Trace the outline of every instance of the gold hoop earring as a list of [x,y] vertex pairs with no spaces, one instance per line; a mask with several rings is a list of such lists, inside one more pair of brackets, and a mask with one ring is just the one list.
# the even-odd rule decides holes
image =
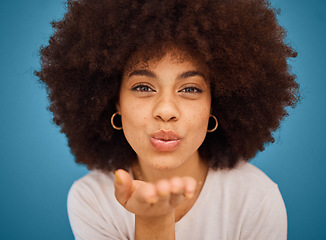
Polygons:
[[218,121],[216,117],[214,115],[210,114],[210,118],[211,116],[215,121],[215,125],[213,129],[209,129],[206,131],[210,133],[213,132],[217,129],[218,125]]
[[116,115],[121,115],[119,114],[121,113],[117,112],[113,114],[111,118],[111,124],[114,129],[118,130],[122,130],[123,129],[122,125],[121,127],[117,127],[114,123],[114,119]]

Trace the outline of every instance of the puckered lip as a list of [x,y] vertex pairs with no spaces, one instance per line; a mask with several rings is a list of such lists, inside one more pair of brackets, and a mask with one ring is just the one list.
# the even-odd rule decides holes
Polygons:
[[159,152],[171,152],[175,150],[179,147],[181,141],[181,137],[176,133],[174,131],[168,130],[159,130],[151,135],[150,141],[155,150]]
[[177,133],[171,130],[160,130],[156,132],[151,135],[152,138],[165,141],[171,141],[180,140],[181,138]]

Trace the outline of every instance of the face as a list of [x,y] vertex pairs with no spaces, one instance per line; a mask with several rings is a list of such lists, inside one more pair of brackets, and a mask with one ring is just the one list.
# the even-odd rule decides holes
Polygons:
[[123,129],[126,139],[137,154],[139,162],[155,169],[174,169],[179,167],[188,162],[199,160],[198,149],[206,136],[211,104],[211,96],[209,83],[205,76],[203,69],[197,64],[191,61],[178,61],[171,57],[172,53],[167,53],[162,59],[154,62],[150,60],[148,65],[139,63],[130,70],[125,72],[122,80],[119,103],[117,104],[117,108],[121,115]]

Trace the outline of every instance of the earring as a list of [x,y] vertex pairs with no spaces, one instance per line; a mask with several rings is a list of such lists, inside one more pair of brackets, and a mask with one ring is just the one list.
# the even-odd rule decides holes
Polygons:
[[218,121],[216,117],[215,116],[211,114],[210,117],[212,117],[215,121],[215,125],[213,129],[209,129],[206,131],[210,133],[213,132],[217,129],[218,125]]
[[119,114],[121,113],[117,112],[113,114],[111,118],[111,124],[114,129],[118,130],[122,130],[123,129],[122,125],[121,127],[117,127],[114,123],[114,119],[116,115],[121,115]]

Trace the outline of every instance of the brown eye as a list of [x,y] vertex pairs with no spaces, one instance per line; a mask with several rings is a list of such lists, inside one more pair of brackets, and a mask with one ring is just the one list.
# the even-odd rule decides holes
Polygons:
[[146,85],[137,85],[132,88],[133,91],[144,92],[154,92],[154,90],[150,87]]
[[201,93],[202,91],[202,90],[196,87],[185,87],[187,88],[182,88],[184,89],[180,90],[180,92],[187,93]]

